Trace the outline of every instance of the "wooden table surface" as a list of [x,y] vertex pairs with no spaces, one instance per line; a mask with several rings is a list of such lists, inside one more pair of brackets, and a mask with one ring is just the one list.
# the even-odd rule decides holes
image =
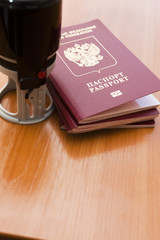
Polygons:
[[[152,129],[105,130],[79,135],[70,135],[60,130],[56,112],[50,118],[43,122],[38,124],[27,126],[12,124],[0,118],[0,230],[2,238],[4,233],[48,240],[160,240],[160,116],[156,121],[156,127]],[[84,0],[79,1],[63,0],[63,26],[67,26],[80,23],[98,18],[147,66],[160,78],[160,0],[95,0],[91,2]],[[6,76],[0,73],[0,85],[2,86],[6,80]],[[5,101],[8,106],[13,105],[6,97]],[[160,101],[160,92],[155,95]]]

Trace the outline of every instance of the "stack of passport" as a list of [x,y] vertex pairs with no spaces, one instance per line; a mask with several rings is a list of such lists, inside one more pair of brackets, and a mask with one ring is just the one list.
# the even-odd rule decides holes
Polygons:
[[160,90],[160,80],[133,54],[106,28],[100,20],[97,19],[92,21],[85,23],[68,27],[62,28],[61,45],[57,54],[56,64],[54,69],[49,76],[47,80],[47,86],[51,95],[58,112],[60,123],[60,127],[70,133],[81,133],[108,128],[130,128],[155,127],[155,119],[159,114],[157,109],[159,102],[153,94]]

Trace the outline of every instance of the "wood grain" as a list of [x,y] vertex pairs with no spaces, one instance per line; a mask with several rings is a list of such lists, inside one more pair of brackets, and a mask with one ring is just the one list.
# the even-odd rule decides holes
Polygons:
[[[160,154],[160,121],[158,117],[155,129],[105,130],[75,136],[67,134],[63,131],[59,130],[59,126],[56,112],[44,122],[29,126],[15,125],[0,118],[0,232],[9,234],[41,239],[55,240],[158,240],[160,236],[160,164],[159,158]],[[63,4],[63,26],[81,23],[97,18],[101,19],[108,28],[141,60],[158,76],[160,76],[160,13],[160,2],[156,0],[121,0],[95,0],[91,2],[65,0]],[[13,109],[15,98],[13,92],[2,101],[8,108]],[[0,73],[0,88],[7,79],[6,76]],[[155,95],[160,101],[160,92]]]

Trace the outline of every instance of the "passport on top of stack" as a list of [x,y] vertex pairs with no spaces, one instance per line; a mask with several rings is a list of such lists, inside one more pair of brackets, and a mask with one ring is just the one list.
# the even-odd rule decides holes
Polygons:
[[47,86],[52,97],[58,112],[60,123],[60,127],[70,133],[81,133],[108,128],[131,128],[152,127],[156,125],[154,120],[159,114],[157,109],[159,102],[152,94],[160,90],[160,80],[134,55],[106,28],[100,20],[97,19],[92,21],[85,23],[68,27],[62,28],[61,44],[57,54],[56,64],[54,69],[49,76],[47,80]]

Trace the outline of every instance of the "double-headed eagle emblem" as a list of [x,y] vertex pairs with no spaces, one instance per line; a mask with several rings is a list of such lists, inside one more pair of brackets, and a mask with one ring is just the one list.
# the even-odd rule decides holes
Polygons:
[[79,66],[82,67],[89,67],[97,65],[103,58],[102,54],[101,56],[100,53],[100,48],[94,44],[92,43],[85,43],[83,44],[74,44],[74,46],[72,47],[70,47],[65,50],[64,49],[64,54],[67,59],[73,62]]

